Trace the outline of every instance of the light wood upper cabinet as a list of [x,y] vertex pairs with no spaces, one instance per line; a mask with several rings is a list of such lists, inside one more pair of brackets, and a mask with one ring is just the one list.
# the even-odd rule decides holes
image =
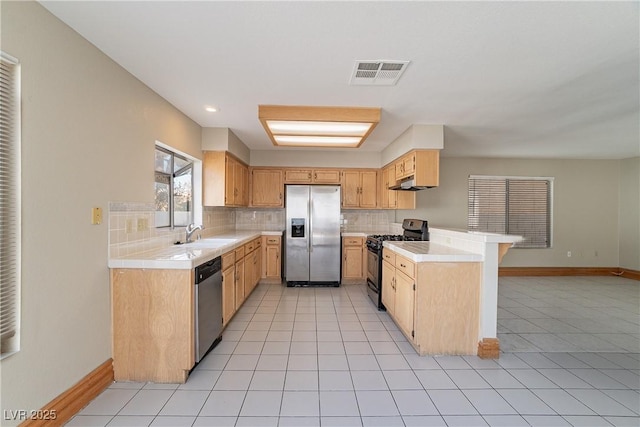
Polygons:
[[233,207],[248,206],[249,185],[248,172],[248,166],[243,163],[228,153],[223,151],[205,151],[203,154],[203,204],[206,206],[226,206]]
[[439,150],[416,150],[406,154],[398,159],[393,163],[395,170],[396,180],[401,180],[413,176],[415,177],[416,185],[434,187],[439,185]]
[[267,168],[251,168],[251,206],[258,207],[284,207],[284,192],[283,173],[281,169]]
[[312,183],[312,171],[309,169],[304,169],[300,170],[294,169],[286,169],[284,172],[284,180],[285,184],[307,184]]
[[365,208],[372,209],[377,208],[378,178],[378,174],[377,170],[342,170],[342,208]]
[[381,189],[380,193],[381,201],[381,208],[386,209],[415,209],[416,205],[416,191],[402,191],[390,190],[389,187],[394,185],[396,182],[395,174],[396,172],[394,163],[382,169]]
[[321,169],[317,169],[313,171],[313,182],[320,184],[340,184],[340,171],[338,170]]
[[284,169],[284,180],[285,184],[340,184],[340,170],[336,169]]

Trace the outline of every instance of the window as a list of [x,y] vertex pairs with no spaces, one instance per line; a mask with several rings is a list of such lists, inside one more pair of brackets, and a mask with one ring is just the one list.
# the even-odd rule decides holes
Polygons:
[[20,243],[21,235],[20,212],[21,205],[20,192],[20,70],[18,61],[0,51],[0,221],[1,225],[0,230],[0,359],[18,351],[20,342]]
[[160,146],[156,146],[155,155],[155,227],[169,227],[186,226],[194,221],[193,179],[193,161]]
[[477,176],[471,175],[469,179],[468,196],[468,230],[473,231],[490,232],[504,234],[520,235],[524,237],[524,241],[514,244],[519,248],[551,248],[551,199],[553,178],[529,177],[505,177]]

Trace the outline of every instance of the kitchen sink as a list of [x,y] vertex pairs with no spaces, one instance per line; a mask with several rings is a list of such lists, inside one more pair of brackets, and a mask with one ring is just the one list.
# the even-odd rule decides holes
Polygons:
[[235,242],[239,239],[231,238],[205,238],[188,243],[184,243],[183,246],[193,248],[216,248],[230,244]]

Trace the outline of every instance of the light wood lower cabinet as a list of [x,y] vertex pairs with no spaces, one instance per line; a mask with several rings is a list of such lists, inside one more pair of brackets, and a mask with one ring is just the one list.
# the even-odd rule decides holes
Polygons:
[[236,308],[235,301],[235,251],[230,251],[222,256],[222,284],[223,306],[223,327],[227,324],[235,312]]
[[363,283],[366,279],[366,256],[365,237],[343,237],[342,242],[342,283]]
[[386,309],[389,315],[393,316],[395,312],[395,297],[396,293],[395,276],[395,266],[387,261],[383,261],[382,270],[382,302]]
[[383,253],[383,303],[392,318],[420,355],[439,354],[476,355],[478,346],[479,334],[481,263],[467,262],[425,262],[415,263],[385,247]]
[[261,238],[259,237],[235,249],[224,254],[222,257],[223,301],[223,326],[226,326],[236,312],[242,305],[256,286],[260,279],[261,263]]
[[150,381],[160,383],[184,383],[190,369],[195,365],[194,288],[193,270],[135,269],[111,269],[112,336],[114,377],[115,381]]
[[269,235],[267,236],[262,236],[262,259],[263,263],[261,276],[264,282],[269,283],[281,283],[282,279],[282,274],[281,267],[282,263],[281,258],[281,236],[275,236]]

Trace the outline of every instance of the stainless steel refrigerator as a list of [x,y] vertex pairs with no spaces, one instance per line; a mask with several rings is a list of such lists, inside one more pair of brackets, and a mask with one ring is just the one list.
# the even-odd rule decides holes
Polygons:
[[340,186],[320,185],[287,185],[286,192],[285,279],[288,286],[326,285],[338,287],[340,280]]

